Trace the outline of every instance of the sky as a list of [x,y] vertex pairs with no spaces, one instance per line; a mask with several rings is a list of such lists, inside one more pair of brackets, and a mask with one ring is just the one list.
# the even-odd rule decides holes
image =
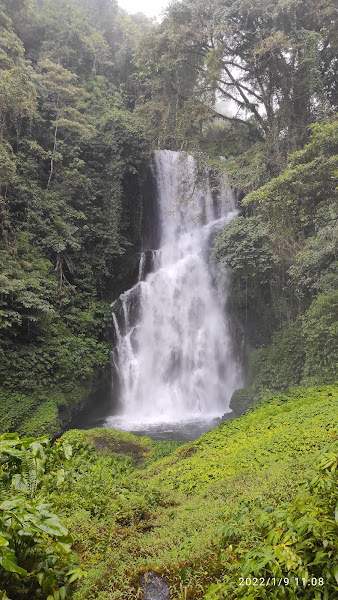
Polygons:
[[160,17],[162,12],[169,4],[171,0],[118,0],[119,6],[124,9],[129,13],[135,13],[140,12],[144,13],[147,17]]

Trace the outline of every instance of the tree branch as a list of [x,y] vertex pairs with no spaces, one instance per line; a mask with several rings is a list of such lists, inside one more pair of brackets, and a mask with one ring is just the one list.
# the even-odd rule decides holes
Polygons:
[[[262,97],[260,96],[255,92],[241,83],[240,86],[241,84],[242,89],[248,92],[248,93],[256,98],[261,102],[263,102]],[[225,81],[220,79],[219,82],[227,86],[235,86],[236,84],[228,82]]]
[[234,121],[238,123],[243,124],[251,128],[254,128],[254,125],[249,121],[240,118],[235,116],[231,116],[225,115],[214,109],[215,108],[208,107],[212,113],[213,113],[215,118],[221,118],[228,121],[232,122]]
[[267,131],[267,128],[262,117],[258,112],[254,104],[250,102],[243,90],[240,83],[236,80],[229,69],[224,65],[224,69],[229,78],[236,88],[242,98],[245,105],[248,110],[252,112],[255,117],[257,121],[265,132]]

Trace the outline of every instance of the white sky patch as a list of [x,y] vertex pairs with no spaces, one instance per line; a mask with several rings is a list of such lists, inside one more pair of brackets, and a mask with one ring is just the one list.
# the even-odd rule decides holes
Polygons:
[[160,18],[165,8],[169,6],[171,0],[118,0],[119,6],[131,14],[138,13],[140,12],[151,18],[155,17]]

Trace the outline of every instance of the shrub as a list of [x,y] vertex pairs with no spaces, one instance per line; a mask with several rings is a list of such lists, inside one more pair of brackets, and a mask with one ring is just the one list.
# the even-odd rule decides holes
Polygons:
[[77,563],[77,557],[71,550],[72,538],[41,492],[43,480],[47,469],[54,469],[54,478],[61,476],[55,470],[61,457],[67,460],[71,455],[71,447],[65,442],[57,445],[51,449],[47,438],[21,438],[16,434],[5,434],[0,437],[0,484],[2,491],[2,496],[6,498],[0,505],[0,563],[2,569],[0,586],[5,588],[9,596],[18,600],[26,598],[48,598],[48,600],[64,600],[71,594],[71,583],[84,575]]
[[302,329],[306,351],[306,357],[304,369],[304,383],[308,384],[312,382],[332,382],[336,380],[338,375],[338,323],[337,319],[338,309],[338,292],[325,295],[321,295],[314,301],[309,309],[304,316]]

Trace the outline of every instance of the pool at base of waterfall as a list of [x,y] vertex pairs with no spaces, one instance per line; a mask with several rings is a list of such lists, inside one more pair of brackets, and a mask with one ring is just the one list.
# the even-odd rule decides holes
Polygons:
[[112,416],[107,418],[103,426],[129,432],[137,436],[144,436],[149,437],[155,441],[179,441],[186,442],[195,440],[211,429],[217,426],[220,421],[220,415],[205,415],[174,421],[168,419],[147,421],[143,422],[134,420],[130,422],[126,417],[116,416]]
[[142,418],[129,418],[125,415],[112,414],[112,400],[109,391],[102,391],[93,395],[89,404],[77,415],[72,420],[68,425],[67,429],[90,429],[101,427],[126,431],[138,436],[149,437],[155,441],[180,441],[184,442],[193,441],[211,429],[217,426],[220,421],[230,419],[234,416],[232,412],[228,412],[224,415],[218,414],[191,415],[190,417],[186,415],[180,419],[158,417],[158,419],[153,417],[148,419]]

